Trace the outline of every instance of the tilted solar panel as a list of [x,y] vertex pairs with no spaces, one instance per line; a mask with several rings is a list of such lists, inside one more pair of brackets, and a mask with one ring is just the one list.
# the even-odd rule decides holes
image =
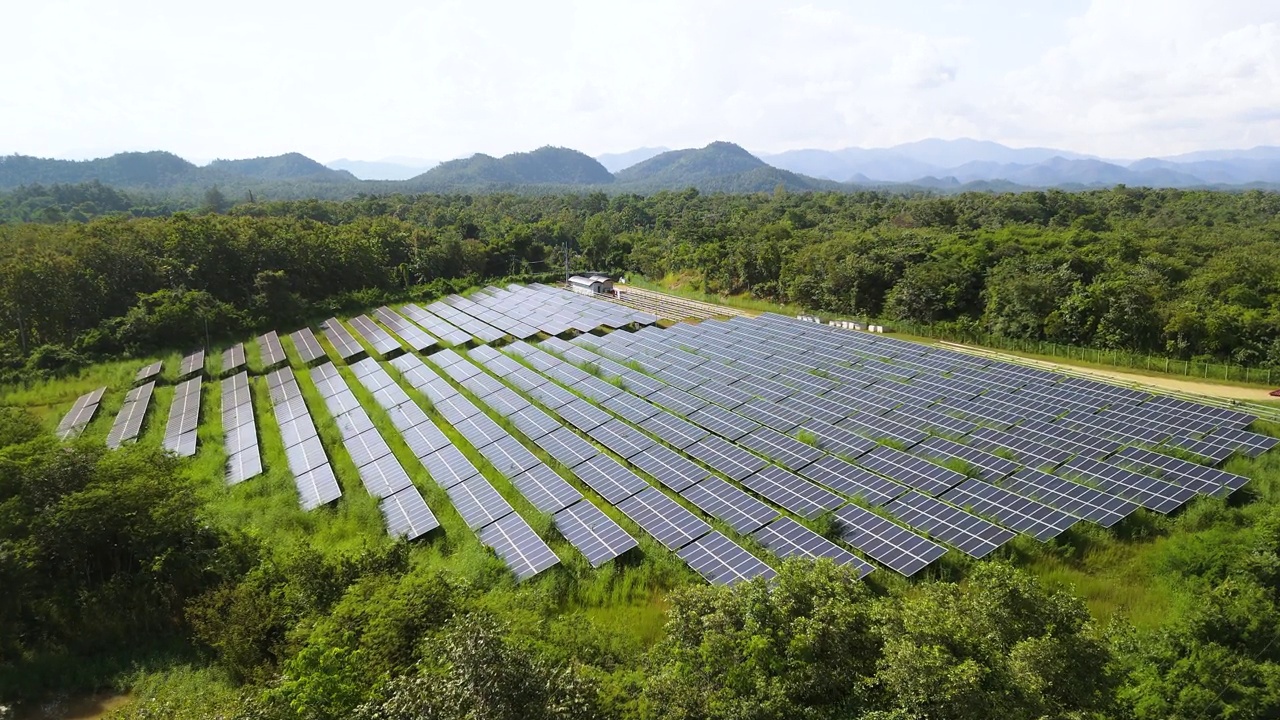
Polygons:
[[699,539],[685,546],[678,552],[679,556],[710,583],[724,585],[731,585],[761,577],[768,579],[776,576],[776,571],[722,534],[717,531],[712,531]]
[[781,517],[751,534],[754,538],[780,558],[784,559],[795,558],[819,559],[826,558],[837,564],[851,567],[861,579],[874,570],[872,565],[790,518]]
[[575,503],[556,512],[553,519],[558,530],[571,544],[585,555],[592,567],[598,567],[639,545],[636,540],[593,504],[584,501]]
[[907,577],[911,577],[946,553],[945,548],[863,508],[853,505],[845,505],[834,512],[842,528],[842,538],[851,545],[887,567]]
[[528,579],[557,564],[560,560],[537,535],[524,519],[517,514],[511,513],[499,520],[484,527],[478,534],[482,542],[495,550],[513,572],[519,582]]

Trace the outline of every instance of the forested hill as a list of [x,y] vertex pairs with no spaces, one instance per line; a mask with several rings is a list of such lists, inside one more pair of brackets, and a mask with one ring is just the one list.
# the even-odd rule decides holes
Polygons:
[[105,158],[83,161],[48,159],[17,155],[0,157],[0,188],[13,188],[32,185],[98,183],[118,188],[159,190],[193,186],[207,187],[219,183],[233,185],[241,181],[330,182],[356,184],[360,182],[349,172],[331,169],[298,153],[289,153],[281,156],[236,160],[216,160],[203,168],[167,151],[121,153]]
[[478,153],[468,158],[449,161],[405,182],[406,190],[445,190],[460,187],[547,185],[581,186],[608,185],[614,182],[614,176],[597,161],[583,153],[568,148],[544,147],[527,153],[514,153],[498,158]]
[[668,151],[618,172],[616,177],[620,185],[643,190],[675,189],[683,185],[716,192],[756,192],[772,190],[780,185],[790,190],[839,189],[841,184],[808,177],[772,167],[734,143],[714,142],[703,148]]

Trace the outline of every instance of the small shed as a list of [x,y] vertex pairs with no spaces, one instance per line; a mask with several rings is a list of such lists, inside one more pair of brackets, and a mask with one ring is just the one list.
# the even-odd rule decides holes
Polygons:
[[571,290],[578,293],[586,295],[609,294],[613,293],[613,282],[609,277],[601,275],[592,275],[587,277],[581,276],[573,276],[569,278],[569,285]]

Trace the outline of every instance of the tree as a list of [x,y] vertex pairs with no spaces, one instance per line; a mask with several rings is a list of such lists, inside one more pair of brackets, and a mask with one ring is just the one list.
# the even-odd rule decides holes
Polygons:
[[694,587],[673,594],[665,638],[649,653],[650,677],[644,692],[660,718],[849,718],[868,708],[872,693],[867,679],[874,673],[880,642],[872,630],[870,593],[850,570],[825,562],[794,561],[783,564],[777,580],[743,583],[734,587]]
[[228,206],[228,201],[217,185],[213,185],[205,191],[204,196],[203,211],[207,213],[213,213],[215,214],[224,212]]

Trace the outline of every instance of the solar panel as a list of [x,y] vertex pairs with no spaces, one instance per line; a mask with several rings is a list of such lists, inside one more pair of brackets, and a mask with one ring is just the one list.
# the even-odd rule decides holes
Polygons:
[[726,409],[732,410],[752,400],[754,396],[742,389],[726,385],[720,379],[704,380],[700,385],[687,389],[689,393]]
[[516,576],[518,581],[523,581],[557,564],[560,560],[537,535],[524,519],[513,513],[483,528],[478,535],[484,544],[494,549]]
[[679,492],[711,475],[709,471],[676,452],[662,445],[656,445],[629,459],[629,462],[647,473],[672,490]]
[[278,423],[284,448],[288,448],[317,435],[317,431],[309,415],[305,415],[291,421]]
[[527,437],[535,441],[544,435],[561,427],[560,423],[543,411],[534,407],[529,407],[512,414],[509,419],[516,428]]
[[482,528],[515,511],[511,506],[484,477],[477,476],[449,486],[446,490],[453,504],[466,524],[473,529]]
[[387,413],[393,425],[403,433],[409,429],[425,423],[430,423],[427,414],[417,405],[410,400],[387,409]]
[[409,486],[382,499],[379,505],[389,535],[402,537],[412,540],[427,534],[441,525],[429,508],[417,488]]
[[564,508],[555,513],[553,520],[558,530],[571,544],[585,555],[592,567],[598,568],[606,562],[638,546],[637,541],[597,507],[589,502],[582,501]]
[[864,577],[875,569],[872,565],[794,520],[787,517],[782,517],[752,533],[753,537],[781,559],[797,558],[816,559],[824,558],[832,560],[835,564],[850,567],[856,571],[859,578]]
[[1111,527],[1136,510],[1138,506],[1132,502],[1084,485],[1066,480],[1034,469],[1024,469],[998,482],[1001,487],[1105,527]]
[[677,414],[686,416],[708,405],[707,401],[682,390],[671,387],[666,387],[647,396],[647,400],[663,407]]
[[609,421],[589,431],[588,435],[625,459],[637,454],[656,444],[652,439],[646,436],[631,426],[619,420],[611,419]]
[[[585,402],[580,400],[569,391],[553,383],[548,382],[534,387],[524,387],[526,393],[535,400],[541,403],[550,409],[555,410],[574,402]],[[515,378],[514,374],[508,378]]]
[[222,372],[225,373],[241,369],[245,366],[246,360],[245,349],[243,343],[238,343],[224,351],[222,358]]
[[345,442],[355,438],[374,429],[373,422],[363,410],[358,407],[334,416],[335,424]]
[[661,411],[653,416],[639,423],[640,427],[655,435],[676,448],[683,449],[694,443],[706,438],[709,434],[706,430],[665,411]]
[[301,476],[308,471],[319,467],[328,465],[328,460],[323,447],[318,437],[311,437],[285,450],[286,456],[289,466],[295,477]]
[[285,361],[286,358],[285,353],[277,332],[273,330],[258,337],[257,342],[259,346],[261,361],[263,368],[271,368]]
[[961,508],[970,508],[977,513],[993,518],[1009,528],[1032,536],[1041,541],[1052,539],[1068,529],[1079,520],[1075,516],[993,485],[977,480],[969,479],[940,497],[948,502]]
[[435,339],[418,327],[406,320],[402,316],[383,306],[374,311],[378,319],[414,350],[418,352],[423,352],[437,345]]
[[735,480],[740,480],[763,468],[767,463],[757,456],[718,437],[710,436],[685,448],[684,451],[693,457],[706,463],[716,470]]
[[825,454],[812,446],[768,428],[761,428],[739,439],[738,444],[755,451],[793,470],[801,470]]
[[509,435],[503,429],[487,416],[482,414],[478,414],[454,424],[457,431],[476,448],[481,448]]
[[142,423],[149,406],[155,382],[152,381],[129,391],[112,427],[109,432],[106,441],[107,446],[111,448],[117,448],[126,441],[135,440],[140,433]]
[[181,361],[178,379],[182,379],[196,372],[202,372],[205,360],[205,350],[199,350],[185,356]]
[[289,335],[303,364],[308,364],[324,356],[324,351],[310,328],[305,327]]
[[963,481],[966,477],[956,472],[887,446],[882,446],[871,451],[858,458],[857,464],[880,473],[892,479],[931,495],[938,495]]
[[483,402],[493,409],[505,418],[509,418],[517,412],[534,406],[510,388],[502,387],[496,391],[482,398]]
[[783,433],[789,433],[803,423],[811,419],[807,414],[779,405],[774,402],[756,398],[735,409],[736,412]]
[[717,434],[731,440],[735,440],[761,427],[759,423],[731,411],[715,405],[709,405],[688,415],[688,419]]
[[135,382],[140,382],[149,380],[159,375],[162,369],[162,361],[157,361],[140,369],[135,376]]
[[260,455],[258,451],[258,446],[254,445],[248,450],[229,456],[227,461],[225,477],[226,484],[234,485],[261,474],[263,470]]
[[540,461],[515,438],[507,435],[489,445],[479,449],[480,453],[485,456],[496,469],[508,478],[512,477],[537,465]]
[[506,389],[504,385],[499,380],[482,372],[460,381],[462,385],[473,393],[478,397],[485,398],[491,394]]
[[768,465],[760,471],[742,480],[743,486],[779,506],[804,517],[812,519],[843,504],[844,500],[838,496],[788,471],[773,465]]
[[364,352],[363,348],[343,325],[335,318],[331,318],[322,323],[324,334],[333,347],[339,358],[348,360]]
[[845,505],[834,512],[841,526],[842,538],[851,545],[887,567],[907,577],[911,577],[947,552],[945,548],[863,508],[853,505]]
[[335,501],[341,497],[341,490],[330,465],[326,462],[305,472],[295,475],[295,482],[299,495],[299,503],[303,510],[308,511]]
[[1163,481],[1083,457],[1077,457],[1061,467],[1059,472],[1065,476],[1079,479],[1102,490],[1133,501],[1144,507],[1166,514],[1175,510],[1190,500],[1196,494],[1193,490],[1173,485]]
[[60,440],[66,440],[79,434],[91,420],[97,409],[101,399],[105,393],[106,387],[85,394],[79,397],[57,426],[57,432]]
[[381,407],[388,410],[395,407],[412,402],[408,394],[397,385],[392,384],[382,388],[373,393],[375,402]]
[[604,498],[609,504],[614,505],[642,490],[651,486],[638,476],[606,455],[598,455],[592,459],[582,463],[573,469],[574,474]]
[[433,402],[434,408],[448,421],[453,425],[457,425],[466,419],[481,414],[480,408],[460,394],[456,394]]
[[722,585],[732,585],[759,577],[768,579],[776,576],[776,571],[722,534],[716,531],[712,531],[681,549],[677,554],[710,583]]
[[1139,448],[1130,447],[1122,450],[1107,462],[1143,472],[1194,490],[1201,493],[1224,497],[1248,483],[1248,478],[1181,459]]
[[579,436],[570,429],[563,427],[557,429],[536,439],[535,443],[550,455],[566,467],[571,469],[599,455],[598,450],[589,442]]
[[955,547],[971,557],[983,558],[1014,538],[1016,534],[976,516],[914,491],[909,491],[886,505],[885,509],[913,527],[920,530]]
[[588,432],[612,420],[609,414],[583,400],[576,399],[573,401],[565,404],[554,410],[562,419],[583,431]]
[[681,496],[688,500],[708,514],[723,521],[736,531],[744,534],[752,532],[778,516],[778,512],[740,489],[717,477],[712,476],[679,492]]
[[620,510],[668,549],[677,550],[711,531],[711,526],[656,488],[651,486],[617,504]]
[[544,513],[553,513],[573,504],[582,499],[582,494],[548,466],[540,462],[528,470],[509,479],[512,484],[535,508]]
[[200,406],[200,392],[201,382],[199,378],[193,378],[179,384],[175,390],[163,441],[163,447],[181,457],[189,457],[195,453],[196,446],[194,433],[197,429]]
[[451,444],[444,434],[433,424],[429,421],[401,430],[402,435],[405,442],[415,457],[422,459],[442,448]]
[[445,488],[479,475],[479,471],[475,467],[458,448],[452,445],[446,445],[430,455],[420,459],[435,483],[441,487]]
[[956,460],[963,462],[976,470],[978,477],[989,482],[993,482],[1018,470],[1018,464],[993,454],[940,437],[931,437],[912,448],[911,452],[919,456],[941,461]]
[[598,402],[606,400],[624,393],[624,389],[593,376],[590,376],[572,385],[572,389],[576,392]]

